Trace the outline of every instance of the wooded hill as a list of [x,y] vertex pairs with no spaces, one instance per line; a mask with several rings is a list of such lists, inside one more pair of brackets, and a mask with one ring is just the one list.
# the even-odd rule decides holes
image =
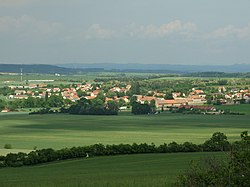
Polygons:
[[101,68],[95,68],[77,69],[61,67],[53,65],[41,64],[0,64],[0,72],[7,73],[5,72],[12,73],[20,73],[22,68],[23,73],[36,73],[53,74],[57,73],[62,74],[73,74],[85,72],[94,72],[103,71],[103,69]]

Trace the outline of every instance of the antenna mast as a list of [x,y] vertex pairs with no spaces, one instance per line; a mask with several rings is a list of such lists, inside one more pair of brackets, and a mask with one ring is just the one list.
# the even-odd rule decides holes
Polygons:
[[23,80],[23,71],[21,67],[20,71],[21,69],[21,75],[20,73],[21,77],[21,83]]

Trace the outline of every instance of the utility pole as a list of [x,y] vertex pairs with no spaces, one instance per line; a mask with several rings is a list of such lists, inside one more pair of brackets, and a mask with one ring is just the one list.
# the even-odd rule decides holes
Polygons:
[[21,77],[21,83],[23,80],[23,72],[21,67],[20,71],[21,69],[21,75],[20,73]]

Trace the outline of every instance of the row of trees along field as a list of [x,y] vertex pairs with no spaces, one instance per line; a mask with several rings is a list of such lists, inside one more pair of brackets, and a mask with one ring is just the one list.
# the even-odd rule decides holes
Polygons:
[[80,158],[88,156],[95,156],[131,154],[152,153],[166,153],[181,152],[185,152],[220,151],[230,151],[232,147],[235,148],[243,143],[243,139],[242,141],[231,144],[227,141],[227,137],[222,133],[218,132],[213,134],[213,136],[202,144],[198,145],[188,142],[181,144],[174,142],[157,146],[154,144],[145,144],[147,143],[137,144],[135,143],[131,145],[130,144],[110,145],[97,144],[89,146],[68,148],[58,150],[48,149],[44,149],[33,151],[27,154],[25,153],[16,153],[18,154],[11,153],[0,157],[0,167],[17,167],[25,165],[32,165],[54,161],[59,160],[63,160],[75,158]]
[[40,98],[29,97],[26,99],[16,99],[8,101],[0,99],[0,110],[7,108],[13,111],[17,109],[24,108],[42,108],[57,107],[61,107],[66,106],[73,103],[71,101],[67,99],[63,99],[63,97],[59,95],[51,95],[50,97]]
[[127,154],[158,153],[189,152],[212,151],[226,151],[229,155],[229,160],[217,160],[210,158],[200,163],[191,162],[189,169],[178,177],[178,181],[173,186],[191,186],[195,187],[206,186],[235,186],[248,187],[250,183],[250,137],[246,131],[241,134],[241,141],[238,141],[231,144],[227,141],[227,136],[219,132],[213,134],[213,136],[203,144],[197,145],[187,142],[182,144],[178,144],[174,142],[157,146],[153,144],[133,144],[107,145],[97,144],[89,146],[66,148],[58,150],[50,149],[44,149],[33,151],[27,154],[25,153],[19,153],[15,154],[11,153],[6,156],[0,156],[0,167],[20,167],[26,165],[33,165],[55,161],[76,158],[83,158],[97,156],[103,156]]

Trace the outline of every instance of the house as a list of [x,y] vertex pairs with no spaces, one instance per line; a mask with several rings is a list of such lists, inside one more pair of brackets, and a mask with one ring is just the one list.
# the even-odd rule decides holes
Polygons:
[[197,95],[192,95],[194,96],[190,96],[186,99],[188,100],[188,105],[203,105],[207,103],[207,100],[204,98]]
[[[152,96],[144,96],[140,98],[139,99],[138,101],[143,104],[146,103],[150,103],[151,101],[156,99],[156,97]],[[138,98],[137,97],[137,99],[138,99]]]
[[70,96],[70,100],[73,102],[75,102],[81,99],[76,95],[75,95],[71,97]]
[[17,86],[7,86],[12,90],[13,90],[17,88]]
[[102,91],[99,89],[94,90],[93,93],[92,91],[90,95],[92,96],[96,96]]
[[31,89],[37,88],[38,85],[36,84],[29,84],[28,88]]
[[7,108],[4,109],[0,112],[5,113],[9,112],[11,111]]
[[111,98],[106,97],[105,100],[105,102],[112,101],[114,100]]
[[233,89],[232,88],[230,92],[232,93],[236,93],[240,91],[238,90],[240,89],[234,88]]
[[132,96],[137,98],[137,102],[141,102],[140,101],[143,96],[144,95],[134,95]]
[[181,92],[173,92],[172,95],[173,98],[181,97]]
[[47,92],[52,92],[52,89],[51,88],[47,88],[46,91]]
[[131,85],[126,85],[126,89],[128,92],[131,88]]
[[205,92],[202,90],[194,90],[194,93],[200,95],[198,94],[203,94]]
[[153,96],[158,97],[164,98],[166,94],[158,92],[154,92]]
[[118,87],[114,87],[109,90],[112,92],[120,92],[121,90],[122,89]]
[[122,106],[118,108],[120,109],[118,110],[127,110],[127,106]]
[[248,93],[248,90],[240,90],[240,93]]
[[[16,99],[28,99],[28,96],[26,95],[15,95],[11,98]],[[10,99],[11,94],[9,97]]]
[[26,91],[24,90],[15,90],[14,94],[15,92],[15,95],[22,95],[26,94]]
[[246,93],[244,96],[244,98],[248,104],[250,101],[250,93]]
[[129,96],[123,96],[122,98],[127,104],[129,101]]
[[219,86],[218,88],[218,92],[223,93],[221,92],[226,92],[226,88],[223,86]]
[[242,99],[243,97],[243,93],[235,93],[234,96],[235,99]]
[[225,94],[225,99],[233,99],[233,95],[231,94]]
[[187,103],[187,99],[183,98],[177,99],[166,100],[163,98],[157,98],[156,101],[156,108],[161,109],[165,109],[174,107],[178,107],[182,105],[186,105]]
[[47,84],[38,84],[39,89],[40,88],[44,88],[47,87]]
[[60,88],[56,87],[57,88],[53,88],[53,92],[60,92]]
[[33,96],[34,94],[35,93],[30,90],[28,90],[27,93],[27,95],[29,95]]
[[205,98],[206,96],[206,95],[203,90],[197,90],[193,89],[193,92],[190,92],[189,96],[193,96],[198,95],[200,97]]
[[85,96],[84,98],[88,99],[89,100],[94,99],[98,96]]

